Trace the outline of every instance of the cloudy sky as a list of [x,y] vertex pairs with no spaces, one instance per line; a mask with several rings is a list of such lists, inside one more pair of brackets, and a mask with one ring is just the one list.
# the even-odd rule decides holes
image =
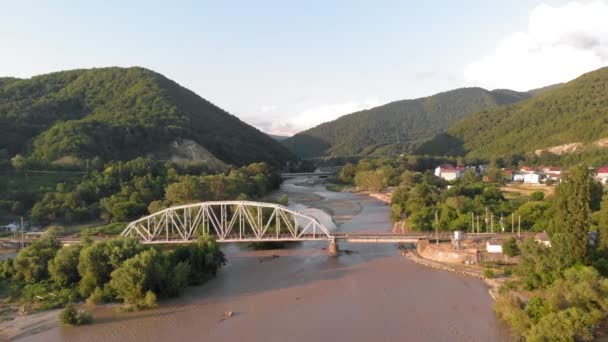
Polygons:
[[462,86],[526,90],[573,79],[584,72],[608,65],[608,1],[460,0],[392,1],[388,0],[348,1],[314,0],[304,1],[117,1],[56,1],[0,0],[0,76],[30,77],[38,74],[67,69],[109,66],[142,66],[160,72],[249,123],[269,133],[289,135],[344,114],[400,99],[419,97]]

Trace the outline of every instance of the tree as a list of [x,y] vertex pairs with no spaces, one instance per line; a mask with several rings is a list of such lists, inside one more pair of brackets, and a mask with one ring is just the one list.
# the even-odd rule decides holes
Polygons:
[[16,154],[11,160],[11,164],[15,170],[21,171],[25,169],[27,161],[25,157],[24,157],[20,154]]
[[598,247],[597,245],[598,252],[606,258],[608,258],[608,199],[601,202],[601,208],[599,213],[598,226]]
[[78,265],[80,253],[83,245],[77,244],[70,246],[62,247],[48,264],[48,269],[52,280],[59,285],[63,287],[70,287],[76,284],[80,281],[80,275],[78,272]]
[[148,292],[153,291],[154,287],[159,285],[160,281],[165,280],[167,270],[162,267],[163,263],[162,258],[164,256],[154,249],[149,249],[138,254],[127,260],[118,268],[112,272],[111,276],[110,285],[116,293],[118,298],[124,300],[125,304],[138,308],[148,308],[154,305],[155,301],[150,300]]
[[20,251],[14,261],[14,279],[30,284],[36,283],[49,278],[49,274],[47,266],[49,261],[53,259],[58,251],[61,247],[61,242],[55,236],[46,234],[43,238],[35,241],[29,246]]
[[503,242],[502,245],[503,253],[509,257],[513,257],[519,254],[520,252],[516,239],[512,237]]
[[347,163],[340,171],[338,175],[338,179],[341,183],[348,184],[352,184],[357,170],[356,166],[351,163]]
[[563,183],[557,187],[554,203],[553,219],[551,225],[550,233],[552,244],[552,250],[555,257],[560,263],[561,267],[565,268],[576,263],[584,263],[588,261],[589,254],[588,245],[588,234],[591,223],[590,216],[591,190],[591,183],[588,168],[584,165],[580,165],[571,169],[566,176]]

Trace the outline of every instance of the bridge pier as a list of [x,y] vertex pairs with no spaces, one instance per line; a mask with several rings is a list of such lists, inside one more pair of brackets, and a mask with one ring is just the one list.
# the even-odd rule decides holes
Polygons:
[[329,241],[328,254],[330,257],[337,257],[339,254],[339,248],[337,243],[335,239],[333,239]]

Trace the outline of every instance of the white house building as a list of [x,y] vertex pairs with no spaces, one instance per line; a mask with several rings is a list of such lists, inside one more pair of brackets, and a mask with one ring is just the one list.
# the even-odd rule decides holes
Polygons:
[[498,240],[488,240],[486,243],[486,251],[489,253],[494,253],[499,254],[503,253],[503,250],[501,242]]
[[455,167],[451,165],[447,164],[446,165],[442,165],[437,167],[434,172],[435,176],[442,178],[449,181],[460,179],[462,177],[466,170],[464,167],[458,166]]
[[540,184],[541,179],[541,175],[537,173],[527,173],[523,175],[524,179],[523,178],[524,183],[531,184]]
[[544,245],[547,247],[551,247],[551,244],[550,239],[547,233],[546,232],[542,232],[535,235],[535,240],[536,242]]

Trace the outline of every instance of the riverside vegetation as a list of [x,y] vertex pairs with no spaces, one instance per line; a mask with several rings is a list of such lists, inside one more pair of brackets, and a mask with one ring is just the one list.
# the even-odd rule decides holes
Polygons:
[[[208,169],[204,163],[194,162],[177,164],[169,162],[162,163],[148,158],[139,158],[126,162],[115,161],[97,165],[84,175],[76,175],[69,173],[62,179],[60,174],[35,174],[29,175],[24,171],[15,170],[7,173],[0,183],[7,190],[0,193],[0,208],[15,215],[29,216],[34,223],[68,225],[100,219],[107,223],[114,222],[120,223],[146,214],[155,212],[171,205],[210,200],[261,198],[280,185],[280,176],[273,168],[264,163],[256,163],[238,168],[234,167],[224,172],[220,172]],[[39,180],[27,187],[26,177]],[[120,231],[122,224],[118,224],[112,232]]]
[[[357,165],[347,164],[337,176],[339,182],[356,185],[359,189],[379,191],[393,185],[392,212],[394,221],[404,220],[408,228],[414,230],[429,230],[437,228],[434,214],[438,213],[439,229],[471,231],[471,212],[483,216],[486,207],[496,215],[507,216],[511,213],[522,217],[522,230],[547,231],[551,239],[551,246],[547,247],[530,238],[520,242],[510,238],[503,243],[504,252],[512,257],[519,256],[517,265],[506,270],[503,275],[509,278],[500,289],[495,305],[497,316],[508,324],[514,336],[531,341],[571,341],[592,339],[599,325],[606,321],[608,313],[608,231],[608,200],[602,186],[593,179],[585,165],[579,165],[569,170],[562,183],[556,187],[556,195],[547,199],[540,193],[507,199],[496,185],[503,179],[499,169],[491,169],[486,173],[491,182],[483,182],[472,172],[468,171],[460,181],[447,182],[427,172],[412,171],[417,167],[411,158],[362,160]],[[490,269],[486,269],[486,276],[491,279],[497,275]],[[500,231],[500,222],[496,222],[495,231]],[[485,225],[482,218],[481,232]]]
[[186,286],[201,284],[215,275],[217,271],[225,262],[224,256],[216,242],[207,236],[201,236],[196,242],[166,250],[144,245],[135,240],[126,238],[91,242],[62,247],[60,241],[52,234],[47,234],[19,252],[15,259],[6,259],[0,266],[0,283],[9,303],[15,303],[33,310],[51,309],[68,305],[61,318],[64,323],[74,325],[86,323],[89,319],[86,314],[77,312],[70,304],[82,300],[91,305],[121,301],[123,310],[134,310],[147,309],[156,307],[158,298],[177,297]]

